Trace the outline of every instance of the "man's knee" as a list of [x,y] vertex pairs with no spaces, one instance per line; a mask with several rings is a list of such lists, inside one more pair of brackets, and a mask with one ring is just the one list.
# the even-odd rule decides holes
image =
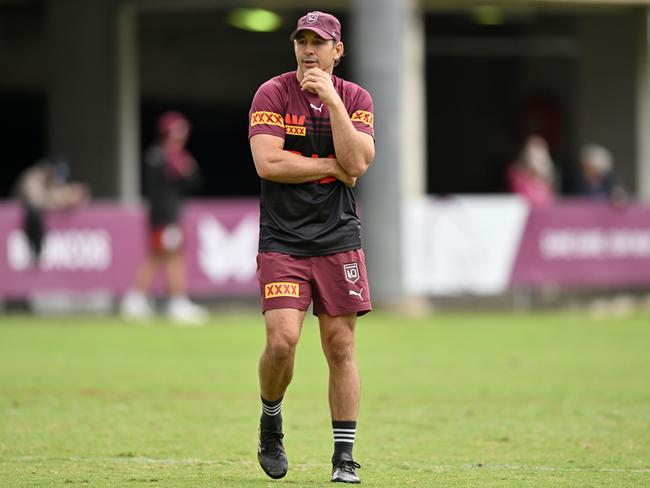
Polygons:
[[267,349],[268,353],[274,361],[283,362],[293,358],[298,340],[298,336],[290,333],[270,333],[267,338]]
[[342,365],[348,362],[354,361],[354,340],[353,336],[346,334],[340,334],[326,339],[323,344],[323,349],[328,362],[333,365]]

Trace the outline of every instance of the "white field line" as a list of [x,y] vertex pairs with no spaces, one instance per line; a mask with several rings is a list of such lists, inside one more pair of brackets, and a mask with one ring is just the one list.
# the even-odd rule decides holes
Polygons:
[[[569,466],[564,467],[543,465],[505,464],[485,464],[481,466],[473,464],[452,465],[448,464],[402,463],[391,465],[384,463],[372,465],[373,470],[388,470],[398,468],[405,468],[417,470],[442,471],[446,472],[457,471],[482,470],[497,471],[501,470],[512,471],[563,472],[578,471],[576,472],[650,473],[650,467],[639,468],[627,467],[591,467]],[[42,456],[22,456],[11,458],[0,458],[0,463],[25,462],[49,462],[54,461],[118,463],[174,465],[235,465],[248,466],[256,464],[254,460],[207,460],[191,458],[182,459],[170,458],[153,458],[138,456],[131,457],[127,456],[103,457],[71,457],[61,458]],[[300,464],[292,464],[292,468],[305,469],[329,467],[329,463],[304,463]]]
[[[63,457],[31,456],[21,456],[13,458],[0,458],[0,463],[10,463],[14,462],[19,463],[42,462],[64,462],[113,463],[136,464],[169,465],[232,465],[251,466],[257,464],[257,461],[249,460],[209,460],[190,458],[183,459],[169,458],[153,458],[138,456],[90,457]],[[297,469],[304,469],[329,467],[332,465],[325,463],[305,463],[301,464],[295,463],[291,465]]]
[[420,470],[445,471],[459,471],[480,470],[501,471],[499,470],[514,471],[562,472],[576,471],[581,472],[602,472],[625,473],[650,473],[650,467],[635,468],[629,467],[592,467],[570,466],[561,467],[559,466],[537,465],[513,464],[494,464],[488,463],[480,465],[474,464],[450,465],[442,465],[419,463],[404,463],[397,466],[411,469]]
[[29,456],[22,456],[13,458],[0,458],[1,462],[38,462],[59,461],[82,462],[111,462],[141,464],[183,465],[244,465],[253,464],[253,462],[247,460],[233,461],[225,460],[221,461],[196,459],[192,458],[181,459],[169,458],[151,458],[139,456],[90,457],[65,457]]

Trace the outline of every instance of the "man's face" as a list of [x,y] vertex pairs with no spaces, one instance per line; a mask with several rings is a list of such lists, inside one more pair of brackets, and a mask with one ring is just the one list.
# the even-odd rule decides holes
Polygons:
[[173,123],[169,128],[168,137],[169,139],[179,143],[184,143],[188,139],[189,133],[189,125],[186,121],[182,120],[178,120]]
[[330,40],[324,40],[314,32],[306,30],[299,32],[294,41],[294,48],[299,71],[304,72],[309,69],[314,68],[318,68],[331,74],[333,71],[335,60],[341,57],[343,50],[343,43]]

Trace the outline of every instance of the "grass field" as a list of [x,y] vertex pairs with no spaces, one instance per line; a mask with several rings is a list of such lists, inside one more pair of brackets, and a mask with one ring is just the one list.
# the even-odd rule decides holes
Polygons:
[[[650,486],[650,315],[604,320],[569,314],[442,314],[412,319],[377,311],[359,321],[357,354],[362,377],[362,403],[355,452],[364,486],[386,487],[407,486]],[[328,486],[332,440],[326,398],[326,370],[313,317],[306,322],[298,352],[295,377],[283,405],[290,471],[279,483],[264,477],[255,456],[259,407],[256,366],[263,340],[262,317],[254,312],[216,314],[207,328],[189,329],[171,327],[163,321],[152,327],[129,326],[114,318],[39,318],[17,315],[0,315],[0,486],[153,486],[206,487]]]

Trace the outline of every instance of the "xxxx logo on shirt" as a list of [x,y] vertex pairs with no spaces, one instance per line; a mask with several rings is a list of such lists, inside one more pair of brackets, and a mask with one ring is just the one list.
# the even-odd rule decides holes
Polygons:
[[277,113],[263,111],[259,111],[255,112],[251,115],[251,121],[250,123],[251,127],[258,125],[268,125],[281,127],[285,127],[284,121],[281,115]]
[[285,132],[287,135],[306,136],[306,128],[304,125],[305,119],[305,115],[285,114]]
[[267,299],[281,297],[300,297],[299,288],[299,284],[295,283],[287,282],[275,282],[273,283],[267,283],[265,286],[265,298]]
[[369,126],[369,127],[373,127],[374,123],[374,115],[370,112],[361,110],[357,110],[352,114],[351,119],[353,122],[357,121],[365,124]]

